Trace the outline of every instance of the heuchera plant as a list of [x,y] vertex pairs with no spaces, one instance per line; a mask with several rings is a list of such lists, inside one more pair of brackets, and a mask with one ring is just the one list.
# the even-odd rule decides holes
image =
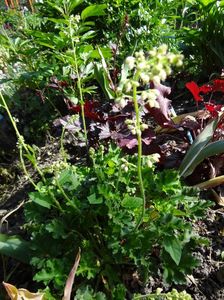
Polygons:
[[[167,76],[171,74],[171,65],[182,66],[182,56],[178,54],[169,53],[166,45],[163,45],[157,49],[154,49],[145,54],[143,51],[136,52],[135,56],[127,58],[121,69],[120,78],[117,84],[113,83],[106,65],[106,63],[101,52],[102,62],[102,67],[98,62],[96,65],[96,78],[105,93],[107,99],[111,99],[110,102],[104,103],[94,100],[85,101],[84,109],[87,125],[89,145],[96,147],[100,140],[112,140],[119,146],[129,153],[134,153],[138,151],[137,147],[139,139],[139,133],[141,133],[142,154],[146,154],[159,153],[163,158],[163,150],[157,141],[157,137],[152,125],[154,122],[164,128],[174,128],[178,127],[173,121],[170,113],[171,101],[166,97],[170,94],[171,89],[161,83]],[[74,105],[69,97],[65,100],[71,114],[80,114],[81,109],[80,105]],[[55,122],[56,125],[60,124],[64,125],[65,119],[69,124],[69,118],[65,117]],[[57,86],[58,90],[63,91],[63,87]],[[100,74],[105,76],[99,76]]]

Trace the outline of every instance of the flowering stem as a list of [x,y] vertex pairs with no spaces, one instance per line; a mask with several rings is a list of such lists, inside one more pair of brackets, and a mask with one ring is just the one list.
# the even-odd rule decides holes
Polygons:
[[83,124],[84,134],[86,147],[88,146],[87,131],[85,116],[84,105],[85,104],[84,102],[82,90],[81,78],[80,77],[78,68],[76,52],[76,48],[74,47],[73,51],[74,55],[75,65],[76,72],[78,83],[77,85],[78,87],[80,97],[81,113],[82,120]]
[[138,172],[139,186],[142,198],[143,199],[142,210],[140,217],[137,224],[135,228],[136,231],[138,228],[141,224],[142,223],[145,212],[145,193],[143,181],[142,176],[142,147],[141,128],[141,124],[140,119],[139,108],[137,98],[137,87],[135,84],[133,87],[133,100],[136,117],[136,131],[138,143],[138,159],[137,168]]
[[[36,162],[36,159],[29,149],[28,145],[25,142],[23,137],[20,133],[18,129],[15,121],[13,117],[5,100],[0,90],[0,97],[2,101],[4,109],[5,109],[11,122],[14,129],[17,137],[20,150],[21,150],[23,148],[25,149],[27,156],[34,158],[32,159],[28,158],[41,177],[44,183],[46,181],[44,176],[42,172],[38,166]],[[24,162],[23,158],[22,160],[21,158],[22,156],[20,155],[20,157],[23,168],[25,173],[28,177],[30,180],[30,176],[28,176]],[[29,181],[32,183],[36,188],[36,186],[32,180]],[[20,151],[20,153],[21,154],[22,152]]]
[[83,124],[84,134],[85,142],[87,150],[88,148],[88,143],[87,130],[85,116],[84,105],[85,103],[83,98],[82,85],[77,61],[76,48],[74,41],[72,30],[71,17],[69,21],[69,25],[70,37],[72,46],[74,61],[75,71],[77,78],[77,86],[79,91],[81,110],[81,116]]

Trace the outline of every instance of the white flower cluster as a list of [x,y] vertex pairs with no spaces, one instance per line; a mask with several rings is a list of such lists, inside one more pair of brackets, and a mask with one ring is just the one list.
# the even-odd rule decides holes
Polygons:
[[147,129],[148,129],[148,125],[143,123],[141,123],[139,131],[138,132],[136,120],[128,119],[125,121],[125,125],[126,124],[128,129],[130,130],[133,135],[139,134],[140,136],[141,134],[141,132]]
[[[125,78],[121,78],[120,84],[117,89],[118,96],[116,101],[122,109],[132,97],[131,94],[134,87],[138,87],[141,85],[148,85],[151,81],[158,85],[161,81],[165,81],[167,77],[171,74],[171,66],[181,66],[183,63],[183,54],[175,54],[168,51],[168,46],[164,44],[157,48],[154,48],[145,54],[143,50],[141,50],[135,53],[134,56],[128,56],[125,61],[124,65],[124,69],[127,72]],[[157,101],[158,91],[154,89],[144,90],[141,94],[141,99],[146,102],[152,108],[160,108],[159,104]]]
[[151,168],[152,168],[155,163],[159,162],[160,158],[160,154],[159,153],[156,153],[149,155],[145,158],[147,158],[147,161],[146,162],[148,167]]
[[128,172],[129,166],[129,164],[127,160],[123,158],[120,160],[122,161],[121,168],[123,170],[126,172]]
[[[183,55],[179,54],[175,54],[168,51],[168,46],[164,44],[157,48],[153,48],[149,53],[145,55],[143,51],[136,52],[134,56],[130,56],[126,58],[125,65],[130,71],[134,69],[136,73],[139,74],[139,79],[141,83],[146,84],[152,81],[156,83],[160,83],[160,81],[166,80],[167,76],[171,74],[171,65],[177,66],[181,66],[183,63]],[[126,84],[126,89],[130,91],[130,84]]]
[[160,106],[157,100],[157,98],[159,94],[158,90],[154,89],[148,89],[150,90],[143,91],[141,94],[141,99],[147,103],[151,108],[160,108]]

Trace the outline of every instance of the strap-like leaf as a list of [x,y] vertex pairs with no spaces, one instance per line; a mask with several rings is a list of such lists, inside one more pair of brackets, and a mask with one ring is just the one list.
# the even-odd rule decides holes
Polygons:
[[[205,128],[197,137],[194,141],[194,142],[189,149],[183,160],[179,170],[180,172],[180,176],[185,177],[191,174],[196,166],[198,165],[197,161],[197,157],[201,154],[200,153],[209,142],[212,138],[217,125],[218,120],[214,119],[213,121],[208,124]],[[187,171],[190,169],[192,171]]]
[[196,156],[193,162],[189,167],[187,171],[185,172],[185,176],[188,176],[193,172],[197,165],[198,165],[206,158],[223,153],[224,153],[224,140],[220,140],[209,144],[200,151]]

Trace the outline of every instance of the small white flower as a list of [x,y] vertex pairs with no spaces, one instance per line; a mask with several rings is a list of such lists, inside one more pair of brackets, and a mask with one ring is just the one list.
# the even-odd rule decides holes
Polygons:
[[150,168],[152,168],[153,164],[151,160],[149,158],[147,161],[147,166]]
[[183,65],[183,61],[180,59],[179,58],[176,64],[177,67],[179,67]]
[[138,59],[138,61],[144,61],[145,59],[144,51],[143,50],[139,50],[141,51],[135,53],[135,54],[136,59]]
[[148,125],[146,124],[141,124],[141,130],[144,131],[146,129],[148,129]]
[[148,52],[150,53],[148,54],[152,57],[155,57],[157,54],[157,52],[155,48],[154,48]]
[[161,288],[157,288],[156,291],[156,295],[160,295],[162,293],[163,289]]
[[166,65],[165,70],[168,76],[169,75],[173,72],[172,71],[171,68],[168,66],[167,67]]
[[160,77],[157,75],[153,77],[153,82],[157,84],[160,84]]
[[74,18],[77,23],[79,22],[81,18],[80,15],[76,15]]
[[128,172],[128,168],[127,164],[122,164],[121,166],[121,170],[122,169],[126,172]]
[[126,100],[122,97],[120,97],[115,100],[116,104],[122,108],[124,108],[126,105]]
[[132,88],[132,85],[130,81],[127,81],[126,85],[125,83],[125,89],[127,93],[131,92]]
[[122,109],[123,108],[126,106],[126,100],[123,98],[122,97],[119,103]]
[[153,159],[155,162],[159,162],[160,158],[161,157],[159,153],[156,153],[152,154]]
[[162,44],[158,49],[158,53],[163,54],[161,55],[165,55],[167,53],[168,47],[166,44]]
[[126,125],[130,125],[133,124],[133,120],[131,119],[126,119],[125,122]]
[[135,66],[135,58],[132,56],[128,56],[130,57],[127,57],[125,62],[129,69],[132,70]]
[[137,64],[137,69],[142,70],[144,70],[146,68],[146,64],[145,61],[143,61]]
[[133,79],[132,84],[133,86],[137,87],[141,86],[140,85],[138,81],[134,81]]
[[159,78],[160,77],[162,81],[166,81],[165,80],[167,77],[166,71],[163,69],[162,69],[159,74]]
[[147,104],[152,108],[158,108],[159,110],[160,106],[159,104],[158,101],[155,100],[155,98],[151,98],[153,97],[149,98],[149,101],[148,99]]
[[135,135],[136,135],[136,129],[134,127],[131,131],[132,134]]
[[173,53],[169,53],[167,57],[170,63],[173,64],[176,58],[176,55]]
[[148,75],[144,73],[141,73],[140,76],[141,79],[144,84],[145,84],[149,83],[150,79]]

